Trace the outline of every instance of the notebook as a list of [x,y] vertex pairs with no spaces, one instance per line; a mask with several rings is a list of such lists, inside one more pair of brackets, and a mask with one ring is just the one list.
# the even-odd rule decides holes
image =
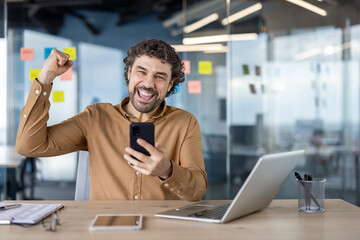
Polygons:
[[[48,216],[54,212],[62,208],[64,206],[61,204],[37,204],[23,203],[19,203],[20,206],[3,210],[0,210],[0,224],[35,224]],[[9,203],[0,203],[0,207],[3,206],[9,205]]]
[[299,151],[295,151],[273,154],[265,155],[259,159],[243,185],[232,202],[223,204],[225,203],[222,201],[202,201],[183,207],[169,210],[154,215],[158,217],[178,219],[202,221],[204,222],[225,223],[238,218],[266,208],[272,201],[291,172],[299,161],[304,155],[304,150]]

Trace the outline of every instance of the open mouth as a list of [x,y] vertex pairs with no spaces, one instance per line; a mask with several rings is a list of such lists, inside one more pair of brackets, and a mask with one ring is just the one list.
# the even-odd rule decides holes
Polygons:
[[154,93],[143,89],[136,89],[139,101],[144,102],[150,102],[155,95]]

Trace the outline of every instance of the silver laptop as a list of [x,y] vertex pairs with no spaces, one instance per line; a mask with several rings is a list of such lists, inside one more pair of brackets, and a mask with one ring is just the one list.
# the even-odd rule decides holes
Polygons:
[[282,185],[300,160],[304,155],[304,150],[296,151],[265,155],[259,159],[243,185],[232,202],[228,203],[224,203],[224,201],[202,201],[183,207],[169,210],[154,215],[158,217],[201,221],[206,222],[221,223],[225,223],[235,219],[263,209],[268,206],[279,191]]

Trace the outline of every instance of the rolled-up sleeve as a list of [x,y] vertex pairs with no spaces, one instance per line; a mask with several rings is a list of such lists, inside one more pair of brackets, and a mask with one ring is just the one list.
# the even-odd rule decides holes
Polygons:
[[21,112],[16,141],[16,151],[22,155],[32,157],[43,157],[60,155],[79,150],[87,150],[86,137],[86,125],[89,124],[89,117],[90,113],[88,109],[81,113],[58,124],[48,127],[47,122],[49,118],[49,113],[50,105],[49,98],[52,87],[52,85],[42,85],[35,79],[31,87],[30,92],[25,105]]

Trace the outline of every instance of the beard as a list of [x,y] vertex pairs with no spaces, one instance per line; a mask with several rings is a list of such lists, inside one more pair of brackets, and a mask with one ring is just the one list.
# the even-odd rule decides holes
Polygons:
[[[144,113],[148,113],[153,111],[154,110],[163,102],[164,98],[159,98],[159,93],[155,90],[151,88],[139,87],[135,87],[133,91],[131,93],[129,89],[129,95],[131,103],[135,109],[139,112]],[[139,89],[143,89],[144,91],[152,93],[153,95],[150,102],[142,102],[137,99],[136,95],[139,95],[138,91]]]

